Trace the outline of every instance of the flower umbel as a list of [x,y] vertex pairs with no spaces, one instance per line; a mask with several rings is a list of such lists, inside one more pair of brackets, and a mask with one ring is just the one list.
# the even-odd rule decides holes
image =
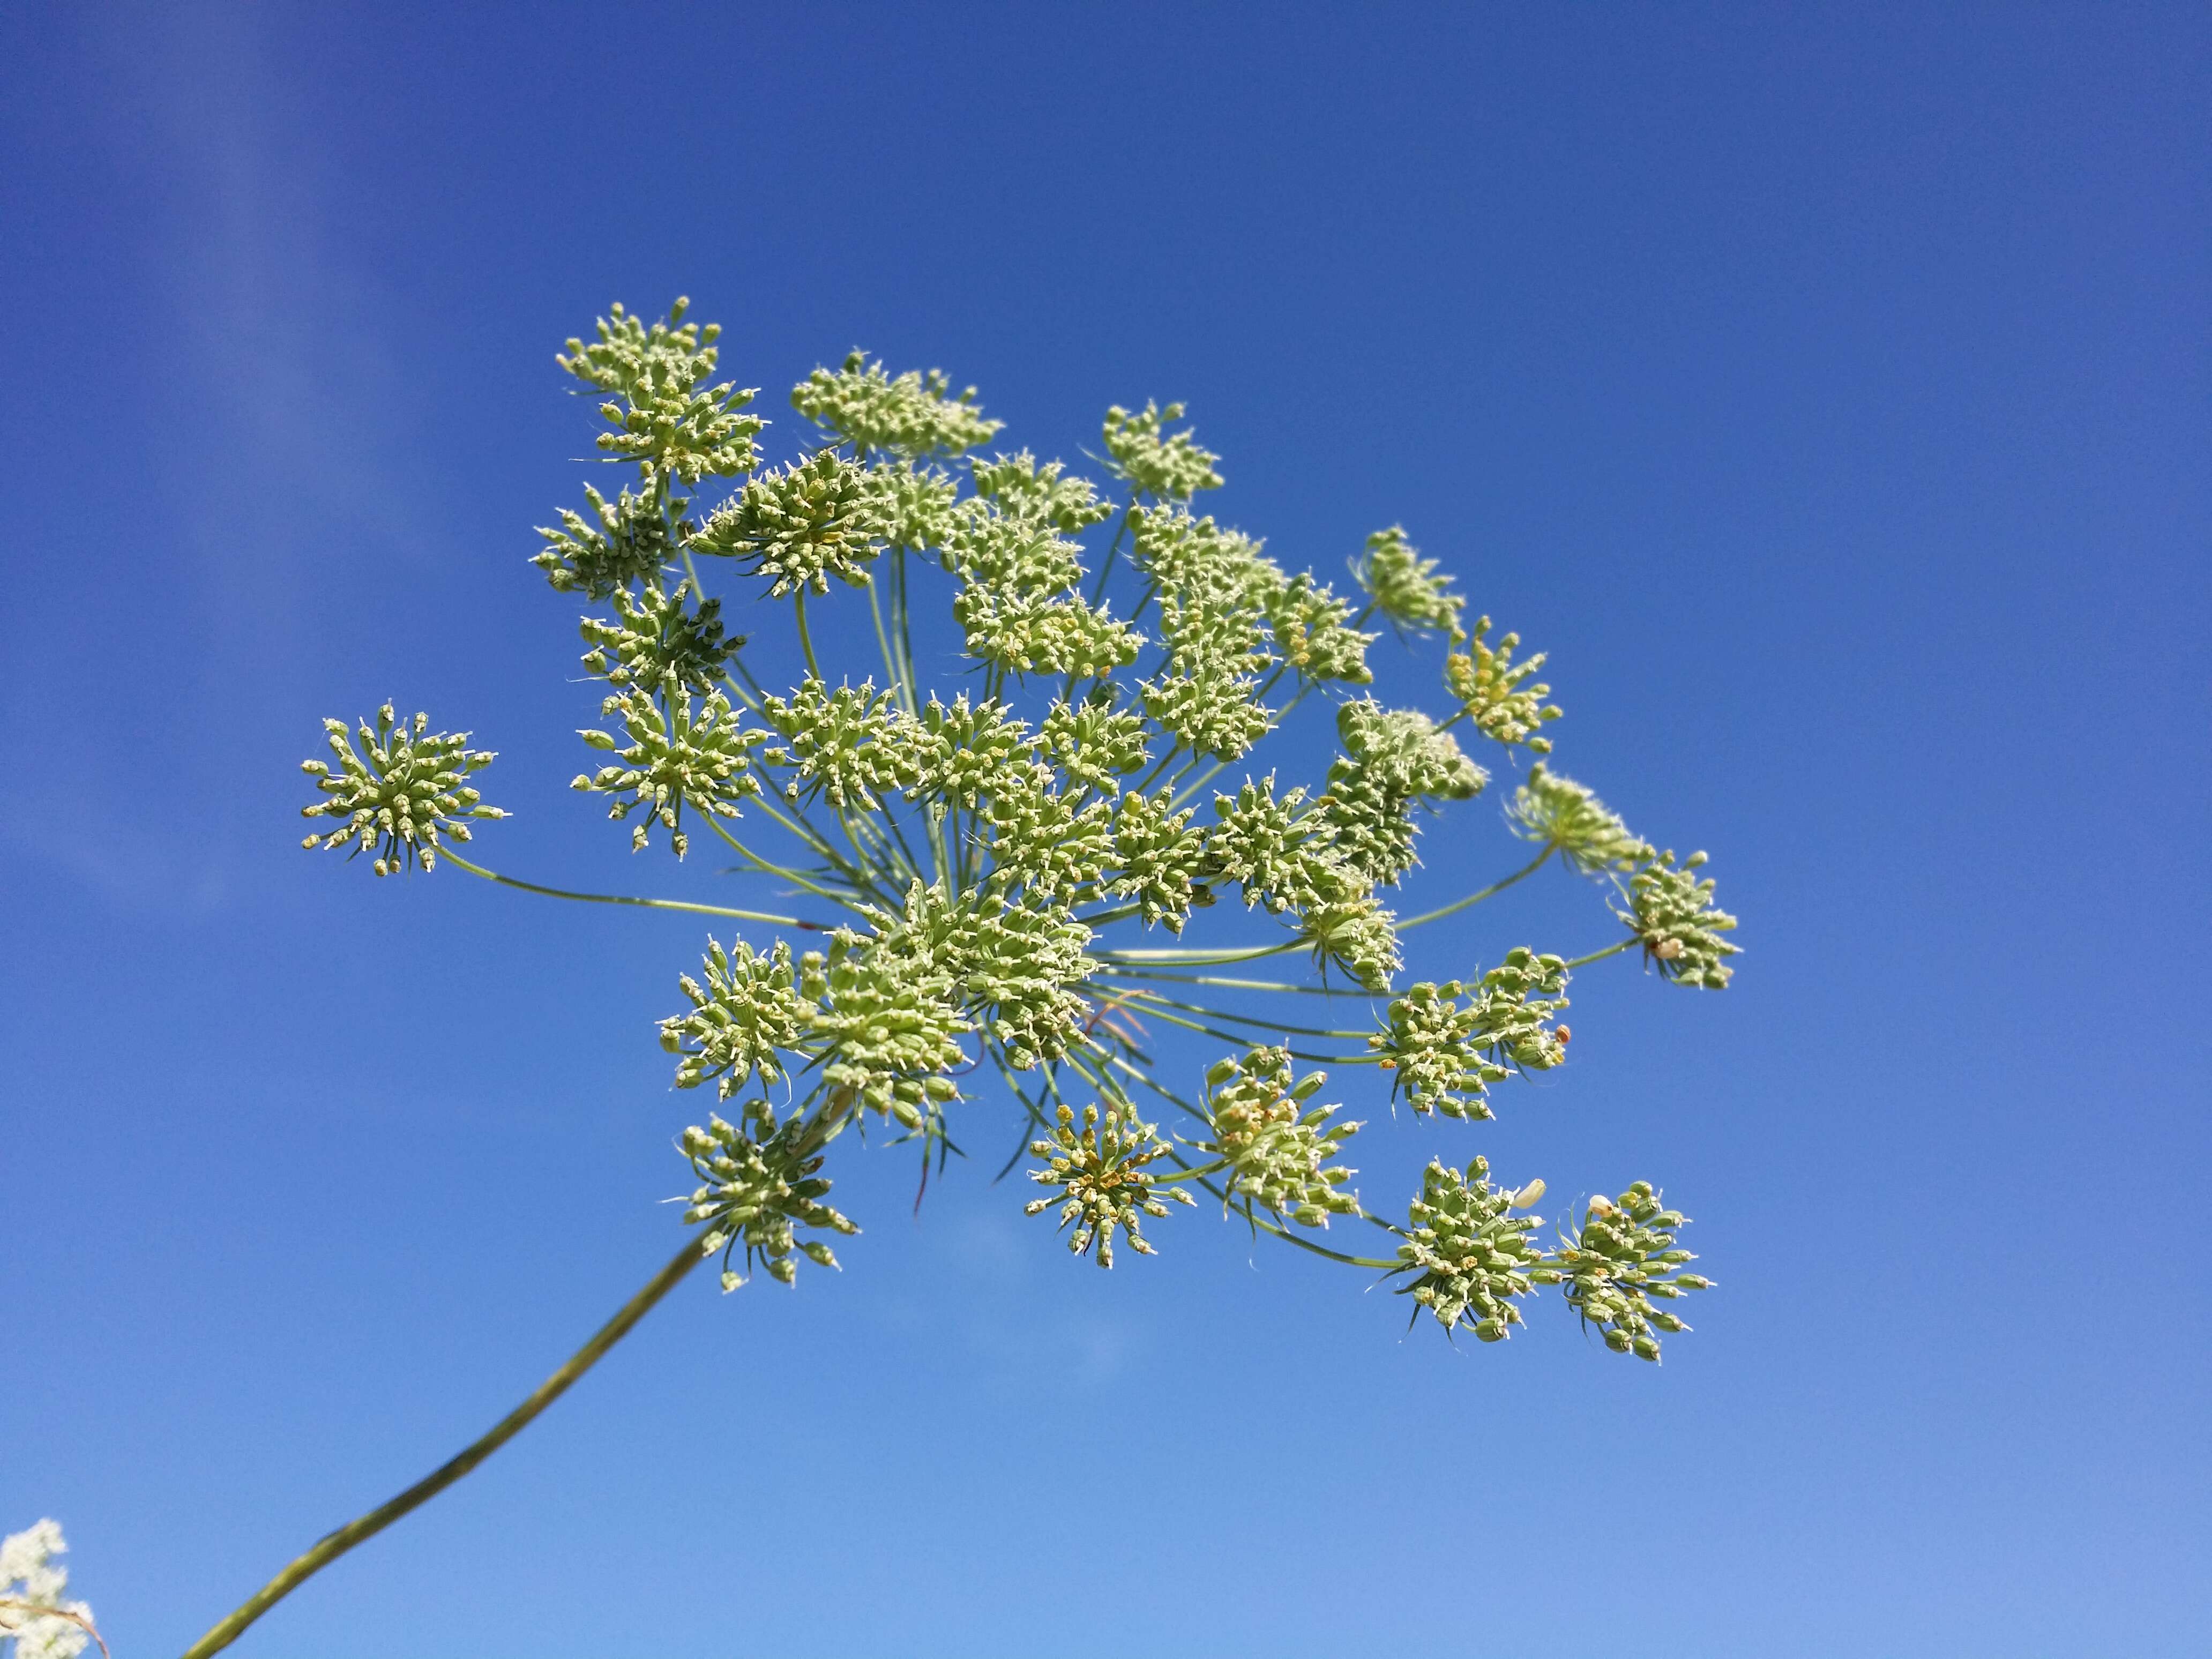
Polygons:
[[678,1088],[691,1088],[713,1078],[720,1097],[726,1100],[758,1078],[763,1085],[784,1081],[788,1075],[782,1055],[811,1030],[816,1012],[814,1001],[799,994],[791,947],[779,939],[768,952],[757,954],[741,939],[728,951],[710,937],[704,963],[705,985],[684,975],[678,982],[692,1012],[664,1018],[659,1027],[665,1050],[682,1056],[675,1080]]
[[863,351],[850,352],[836,372],[819,368],[792,391],[793,407],[860,451],[878,450],[908,459],[957,456],[989,440],[1004,423],[985,418],[975,404],[975,387],[951,396],[948,377],[939,369],[889,376],[880,362],[870,363]]
[[1493,649],[1485,640],[1492,623],[1486,615],[1479,620],[1471,635],[1461,631],[1454,635],[1455,649],[1445,659],[1445,685],[1478,731],[1504,745],[1524,744],[1535,755],[1549,754],[1553,745],[1540,732],[1542,724],[1559,718],[1563,711],[1547,702],[1551,687],[1543,684],[1528,684],[1547,659],[1540,652],[1516,665],[1510,659],[1521,639],[1515,632],[1502,635]]
[[1586,875],[1632,870],[1650,855],[1650,845],[1637,836],[1587,787],[1553,771],[1538,761],[1507,808],[1508,820],[1523,838],[1558,852],[1571,867]]
[[495,755],[466,748],[467,733],[428,733],[427,714],[417,713],[411,723],[399,721],[389,702],[380,708],[374,729],[365,720],[357,726],[358,750],[343,722],[331,718],[324,722],[337,766],[311,758],[301,764],[326,799],[302,809],[302,816],[343,818],[341,828],[303,839],[308,849],[352,845],[351,857],[374,848],[374,871],[380,878],[416,865],[427,872],[434,867],[441,836],[465,844],[471,838],[470,821],[506,817],[505,811],[486,805],[465,779],[490,763]]
[[1566,1038],[1555,1017],[1569,1002],[1562,994],[1569,975],[1562,958],[1516,947],[1476,985],[1467,1004],[1458,1001],[1467,988],[1458,981],[1415,985],[1389,1005],[1385,1028],[1368,1039],[1368,1046],[1393,1076],[1394,1093],[1403,1093],[1417,1112],[1484,1121],[1494,1116],[1487,1099],[1488,1087],[1510,1077],[1514,1065],[1530,1070],[1549,1069],[1564,1060]]
[[591,520],[570,508],[562,508],[560,528],[540,526],[538,532],[547,545],[529,562],[541,570],[556,592],[581,592],[601,600],[635,582],[654,580],[678,553],[678,538],[689,533],[691,526],[679,516],[673,528],[652,493],[639,496],[625,489],[611,502],[587,483],[583,489],[592,509]]
[[1681,1270],[1695,1255],[1675,1246],[1675,1232],[1686,1218],[1664,1206],[1652,1185],[1638,1181],[1615,1200],[1593,1196],[1577,1233],[1533,1276],[1540,1283],[1561,1283],[1567,1301],[1587,1322],[1598,1328],[1608,1349],[1656,1363],[1661,1358],[1660,1333],[1687,1332],[1690,1327],[1673,1312],[1652,1306],[1652,1298],[1671,1301],[1690,1291],[1711,1288],[1712,1280]]
[[1133,414],[1118,406],[1109,409],[1103,432],[1110,471],[1139,491],[1164,501],[1188,501],[1197,490],[1220,488],[1224,481],[1213,465],[1221,458],[1197,445],[1189,429],[1172,434],[1164,431],[1166,425],[1184,416],[1185,405],[1173,402],[1163,408],[1150,400],[1142,412]]
[[608,816],[618,822],[641,809],[646,819],[632,830],[632,851],[643,850],[655,819],[669,830],[672,847],[680,859],[690,845],[680,818],[684,805],[724,819],[740,817],[737,802],[759,791],[759,779],[749,767],[749,751],[769,739],[767,732],[743,731],[726,694],[717,689],[694,711],[690,696],[679,691],[664,707],[642,689],[635,687],[605,700],[603,715],[623,719],[623,736],[587,729],[579,733],[592,748],[615,752],[619,763],[574,778],[572,788],[611,796]]
[[1530,1292],[1543,1252],[1528,1237],[1540,1224],[1540,1218],[1511,1213],[1540,1200],[1545,1188],[1540,1180],[1517,1191],[1496,1188],[1489,1182],[1487,1161],[1478,1155],[1462,1172],[1434,1160],[1426,1167],[1421,1194],[1411,1202],[1406,1240],[1397,1249],[1401,1263],[1391,1273],[1412,1275],[1397,1292],[1411,1296],[1449,1333],[1463,1322],[1485,1343],[1505,1340],[1512,1325],[1524,1322],[1515,1300]]
[[654,691],[670,680],[696,695],[708,695],[724,675],[729,659],[745,644],[744,638],[726,636],[720,620],[720,599],[708,598],[690,610],[685,600],[696,595],[688,580],[665,593],[652,584],[634,598],[627,590],[617,590],[611,596],[620,620],[611,623],[589,617],[581,619],[581,636],[593,647],[582,657],[583,666],[617,686],[640,685]]
[[[512,890],[805,931],[813,942],[711,940],[659,1034],[684,1090],[711,1084],[735,1118],[686,1134],[702,1179],[693,1218],[788,1279],[806,1227],[844,1224],[822,1201],[823,1151],[854,1124],[946,1167],[965,1094],[1003,1079],[1024,1112],[1038,1183],[1076,1252],[1099,1259],[1204,1184],[1252,1228],[1394,1276],[1448,1328],[1504,1337],[1533,1283],[1555,1282],[1627,1352],[1656,1342],[1670,1279],[1642,1267],[1673,1249],[1656,1197],[1596,1204],[1566,1258],[1539,1254],[1522,1193],[1492,1187],[1485,1164],[1431,1163],[1407,1229],[1362,1211],[1343,1158],[1358,1125],[1318,1101],[1323,1067],[1424,1117],[1490,1120],[1509,1081],[1563,1063],[1569,963],[1523,946],[1394,994],[1401,969],[1433,939],[1447,962],[1481,947],[1457,918],[1555,860],[1596,882],[1628,935],[1577,963],[1640,951],[1667,980],[1718,988],[1736,951],[1702,859],[1658,853],[1583,785],[1547,769],[1557,707],[1516,633],[1499,633],[1399,526],[1368,536],[1345,595],[1280,562],[1260,536],[1192,507],[1223,476],[1175,404],[1109,410],[1096,478],[1028,452],[988,453],[1002,426],[940,370],[896,372],[856,351],[793,388],[797,441],[767,464],[746,392],[719,380],[719,337],[678,304],[658,324],[617,307],[560,359],[613,423],[600,450],[639,469],[626,488],[562,515],[536,560],[553,586],[593,600],[582,627],[608,729],[581,734],[607,763],[577,779],[643,847],[659,824],[681,857],[702,815],[735,863],[665,896],[585,893],[465,866]],[[491,757],[389,709],[355,742],[336,724],[313,816],[338,818],[309,844],[373,851],[379,872],[432,864],[487,816],[471,778]],[[1533,848],[1416,901],[1425,825],[1490,786],[1469,733],[1531,753],[1505,818]],[[777,649],[744,651],[704,582],[720,557],[791,607],[793,669],[763,684]],[[1386,631],[1442,677],[1442,709],[1391,706],[1370,651]],[[1224,1043],[1200,1091],[1177,1094],[1164,1072],[1187,1033]],[[1394,1261],[1304,1231],[1353,1214],[1404,1241]],[[1146,1089],[1193,1120],[1164,1138],[1138,1113]],[[1335,724],[1322,776],[1289,770]],[[702,885],[711,876],[774,889],[774,913],[749,893]],[[1609,1243],[1630,1211],[1654,1237]]]
[[1381,612],[1401,629],[1414,634],[1455,630],[1463,599],[1450,592],[1450,577],[1439,574],[1438,562],[1422,558],[1399,526],[1368,536],[1364,553],[1352,566],[1354,576]]
[[799,1225],[852,1236],[858,1225],[822,1201],[832,1183],[819,1176],[824,1136],[818,1127],[796,1115],[781,1123],[765,1100],[756,1100],[744,1108],[741,1129],[714,1115],[707,1127],[687,1127],[679,1144],[702,1183],[690,1196],[685,1221],[707,1224],[709,1230],[700,1241],[701,1254],[723,1255],[722,1288],[727,1292],[744,1282],[744,1275],[729,1265],[732,1253],[742,1243],[748,1267],[757,1259],[780,1283],[792,1284],[796,1275],[795,1253],[825,1268],[839,1265],[826,1241],[797,1239]]
[[1724,989],[1733,972],[1724,959],[1741,951],[1721,936],[1737,928],[1738,919],[1714,906],[1715,881],[1694,874],[1708,861],[1705,852],[1692,853],[1677,866],[1674,853],[1668,851],[1644,864],[1629,880],[1631,910],[1621,918],[1634,929],[1647,962],[1656,967],[1663,977],[1679,983],[1715,989]]
[[1358,1214],[1358,1196],[1339,1189],[1357,1170],[1324,1165],[1342,1153],[1344,1143],[1363,1126],[1354,1121],[1330,1123],[1335,1107],[1304,1104],[1327,1080],[1324,1072],[1296,1078],[1288,1050],[1280,1047],[1262,1047],[1218,1061],[1207,1073],[1211,1137],[1191,1143],[1196,1149],[1229,1165],[1222,1179],[1231,1201],[1255,1206],[1303,1225],[1327,1227],[1330,1214]]
[[735,556],[753,574],[769,579],[769,598],[808,591],[826,595],[831,576],[855,587],[867,585],[867,566],[882,552],[880,501],[862,469],[827,449],[810,459],[749,481],[736,499],[713,514],[690,544],[698,552]]
[[1194,1202],[1182,1187],[1160,1188],[1147,1166],[1167,1156],[1170,1149],[1157,1136],[1154,1127],[1110,1106],[1103,1115],[1096,1105],[1085,1107],[1079,1128],[1074,1109],[1064,1103],[1058,1108],[1056,1127],[1030,1146],[1031,1155],[1048,1160],[1047,1168],[1030,1172],[1032,1182],[1059,1189],[1058,1194],[1030,1200],[1024,1212],[1034,1215],[1059,1204],[1060,1228],[1078,1224],[1068,1242],[1071,1252],[1079,1255],[1096,1247],[1096,1259],[1103,1269],[1113,1266],[1113,1234],[1118,1227],[1138,1254],[1157,1253],[1139,1231],[1142,1216],[1167,1217],[1169,1197],[1187,1206]]
[[689,299],[679,298],[672,307],[669,321],[647,327],[618,304],[597,325],[597,340],[591,345],[572,337],[567,355],[556,357],[561,367],[587,384],[617,396],[599,411],[617,429],[599,435],[596,443],[611,458],[638,462],[650,487],[674,479],[692,485],[707,477],[732,477],[751,470],[757,453],[753,440],[767,423],[761,417],[743,412],[757,391],[725,383],[701,390],[716,365],[718,326],[682,323]]

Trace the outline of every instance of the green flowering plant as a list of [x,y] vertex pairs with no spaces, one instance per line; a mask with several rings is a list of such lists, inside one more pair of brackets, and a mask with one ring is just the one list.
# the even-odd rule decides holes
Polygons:
[[[601,728],[581,733],[607,760],[574,784],[684,862],[704,836],[787,909],[571,890],[500,874],[454,849],[489,809],[469,781],[492,757],[386,711],[357,752],[337,723],[311,815],[343,820],[309,845],[375,848],[378,871],[449,865],[506,887],[562,899],[680,911],[772,931],[712,940],[659,1029],[676,1087],[743,1103],[679,1136],[692,1182],[678,1254],[560,1374],[461,1459],[314,1548],[191,1651],[210,1655],[299,1580],[481,1462],[706,1258],[733,1290],[755,1264],[788,1285],[856,1224],[829,1205],[830,1156],[876,1133],[938,1164],[1000,1122],[1073,1250],[1111,1267],[1117,1240],[1148,1256],[1202,1191],[1255,1232],[1393,1283],[1443,1328],[1498,1342],[1547,1286],[1615,1350],[1656,1361],[1662,1336],[1688,1328],[1662,1304],[1706,1285],[1674,1242],[1682,1220],[1640,1182],[1547,1245],[1532,1213],[1543,1181],[1493,1185],[1486,1159],[1430,1161],[1403,1222],[1369,1207],[1346,1160],[1361,1127],[1318,1091],[1429,1118],[1485,1121],[1511,1078],[1565,1063],[1571,977],[1633,951],[1660,983],[1721,989],[1736,950],[1703,858],[1657,852],[1586,787],[1547,769],[1559,708],[1516,634],[1463,625],[1466,599],[1397,526],[1376,532],[1348,562],[1348,589],[1280,565],[1261,540],[1190,505],[1224,477],[1175,403],[1107,413],[1100,482],[1026,451],[985,453],[1003,428],[939,371],[892,373],[858,352],[802,380],[789,400],[811,430],[784,459],[768,461],[750,392],[716,380],[718,335],[678,305],[658,324],[617,307],[556,359],[599,406],[601,456],[637,469],[629,486],[560,510],[532,561],[557,596],[589,600],[583,668],[606,688]],[[1401,982],[1433,928],[1557,861],[1607,893],[1616,936],[1575,956],[1516,944],[1488,966]],[[1520,776],[1503,813],[1528,862],[1477,890],[1406,916],[1425,822],[1491,790],[1473,744]],[[1386,628],[1406,649],[1442,648],[1443,708],[1395,707],[1377,696],[1371,654]],[[763,647],[726,629],[724,606],[790,638],[805,672],[772,689]],[[1293,751],[1255,752],[1300,717],[1334,739],[1319,776],[1292,777]],[[1154,1031],[1221,1055],[1191,1089]],[[951,654],[966,674],[956,693],[921,672]],[[821,605],[853,606],[821,632]]]

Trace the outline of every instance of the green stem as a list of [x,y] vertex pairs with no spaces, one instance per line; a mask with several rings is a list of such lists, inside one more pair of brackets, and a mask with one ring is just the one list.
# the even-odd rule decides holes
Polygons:
[[447,848],[441,857],[480,878],[521,890],[567,900],[647,908],[734,918],[813,931],[830,931],[828,925],[784,915],[683,901],[580,892],[543,885],[502,875],[477,865]]
[[1252,990],[1262,990],[1334,998],[1356,997],[1371,998],[1374,994],[1348,987],[1312,985],[1179,973],[1165,970],[1104,966],[1099,970],[1103,975],[1112,979],[1210,986]]
[[911,635],[911,619],[907,575],[907,550],[902,546],[895,551],[896,586],[894,598],[895,620],[908,712],[919,717],[918,678],[915,670]]
[[696,1240],[688,1237],[675,1256],[565,1364],[490,1430],[443,1465],[392,1498],[324,1537],[188,1649],[181,1659],[204,1659],[228,1646],[263,1613],[319,1570],[463,1478],[526,1427],[606,1353],[705,1258]]
[[872,580],[868,584],[867,591],[872,618],[890,683],[889,687],[909,715],[915,714],[888,633],[885,628],[876,585]]
[[794,617],[796,630],[811,677],[818,683],[826,684],[817,662],[807,624],[805,607],[806,589],[802,583],[795,591]]
[[1075,919],[1093,929],[1142,914],[1142,903],[1134,902],[1085,916],[1079,916]]
[[1131,523],[1138,492],[1133,489],[1116,529],[1115,534],[1102,562],[1089,601],[1093,607],[1098,605],[1103,595],[1122,539]]
[[1187,1003],[1132,987],[1117,988],[1115,1000],[1142,999],[1139,1008],[1160,1005],[1204,1016],[1283,1033],[1343,1040],[1363,1040],[1373,1034],[1365,1030],[1316,1028],[1289,1024],[1248,1015]]
[[1448,916],[1505,890],[1538,870],[1549,860],[1557,848],[1548,844],[1532,862],[1510,875],[1452,903],[1397,924],[1399,931]]
[[844,895],[819,884],[805,874],[769,860],[737,839],[715,815],[707,814],[709,824],[728,846],[761,871],[790,881],[805,890],[830,902],[850,907],[849,901]]
[[1227,965],[1284,953],[1298,949],[1304,941],[1296,939],[1277,945],[1233,951],[1212,951],[1195,949],[1159,948],[1126,949],[1098,952],[1099,960],[1109,965],[1158,963],[1173,963],[1192,966]]
[[1612,945],[1570,960],[1565,965],[1571,969],[1581,968],[1635,947],[1641,941],[1633,935]]

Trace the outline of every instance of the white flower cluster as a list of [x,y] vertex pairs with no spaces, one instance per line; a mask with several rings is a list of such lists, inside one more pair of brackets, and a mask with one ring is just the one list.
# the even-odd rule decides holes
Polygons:
[[13,1638],[13,1659],[74,1659],[96,1635],[88,1604],[64,1599],[68,1574],[54,1559],[68,1550],[60,1525],[51,1519],[41,1519],[30,1528],[0,1539],[0,1643]]

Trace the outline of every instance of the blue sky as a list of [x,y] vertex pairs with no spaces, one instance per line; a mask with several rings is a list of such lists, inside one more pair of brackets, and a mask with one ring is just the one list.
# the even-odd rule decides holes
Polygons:
[[[1660,1181],[1720,1285],[1657,1370],[1604,1354],[1552,1308],[1504,1349],[1449,1346],[1361,1278],[1184,1213],[1109,1276],[1071,1261],[981,1155],[913,1214],[904,1154],[842,1156],[838,1198],[867,1230],[795,1291],[688,1285],[555,1411],[470,1481],[315,1580],[240,1642],[240,1655],[1290,1653],[2154,1655],[2199,1651],[2212,1604],[2203,1214],[2208,659],[2206,24],[2195,7],[637,9],[179,6],[15,9],[0,20],[0,266],[14,392],[0,409],[9,477],[0,1152],[12,1328],[0,1365],[0,1530],[54,1514],[118,1656],[174,1652],[315,1536],[415,1478],[506,1410],[665,1256],[684,1173],[668,1143],[706,1103],[672,1092],[653,1031],[703,929],[528,901],[447,873],[400,884],[298,851],[299,774],[320,719],[397,698],[500,750],[491,861],[524,876],[720,896],[738,883],[640,858],[565,785],[581,761],[574,613],[524,565],[590,439],[550,355],[616,297],[647,310],[688,292],[791,442],[783,387],[853,345],[977,383],[1010,441],[1077,459],[1108,403],[1182,398],[1231,481],[1212,507],[1328,574],[1377,526],[1401,521],[1486,610],[1552,654],[1560,763],[1662,844],[1707,847],[1747,953],[1725,996],[1675,991],[1616,959],[1577,980],[1572,1060],[1479,1127],[1399,1121],[1364,1097],[1363,1190],[1409,1192],[1432,1151],[1578,1191]],[[1480,908],[1414,967],[1456,972],[1517,942],[1578,951],[1611,937],[1595,896],[1562,874]],[[1419,891],[1443,898],[1511,866],[1493,796],[1431,832]],[[982,1101],[978,1147],[1012,1140]]]

